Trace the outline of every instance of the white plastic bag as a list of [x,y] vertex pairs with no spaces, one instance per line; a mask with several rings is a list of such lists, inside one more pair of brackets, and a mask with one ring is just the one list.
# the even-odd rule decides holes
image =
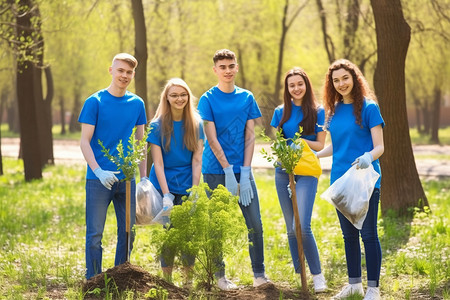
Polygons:
[[163,208],[163,202],[162,197],[160,194],[149,180],[141,180],[136,186],[136,225],[140,225],[161,224],[165,224],[167,220],[164,220],[158,216]]
[[325,192],[321,194],[321,197],[330,203],[344,215],[357,229],[361,230],[362,226],[367,214],[370,198],[373,192],[375,184],[380,175],[375,171],[372,165],[365,169],[356,169],[356,163],[343,175],[332,184]]

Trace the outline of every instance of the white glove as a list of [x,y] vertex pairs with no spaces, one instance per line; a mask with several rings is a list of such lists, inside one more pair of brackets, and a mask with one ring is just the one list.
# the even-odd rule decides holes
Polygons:
[[98,177],[101,182],[107,189],[111,190],[111,188],[114,183],[119,181],[115,174],[119,174],[121,172],[117,171],[113,172],[114,171],[105,171],[98,167],[93,171],[96,176]]
[[353,165],[357,164],[357,169],[365,169],[369,167],[373,160],[373,157],[370,152],[365,152],[362,156],[358,157],[352,164]]
[[233,169],[233,165],[231,165],[228,167],[223,169],[223,170],[225,174],[225,186],[232,195],[236,196],[238,192],[238,185]]
[[251,167],[249,166],[241,166],[240,169],[241,169],[240,182],[240,194],[239,203],[245,207],[249,206],[254,196],[253,191],[250,180],[251,174]]
[[162,216],[165,216],[170,215],[170,211],[172,210],[173,206],[174,195],[169,192],[163,195],[163,210],[162,208],[163,213]]

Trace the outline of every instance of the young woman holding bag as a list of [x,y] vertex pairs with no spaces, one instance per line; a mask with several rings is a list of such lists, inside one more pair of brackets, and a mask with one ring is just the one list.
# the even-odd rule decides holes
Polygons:
[[[281,130],[285,138],[293,138],[301,126],[303,131],[301,136],[313,151],[318,151],[324,148],[326,133],[323,129],[325,114],[323,107],[318,104],[314,95],[311,83],[305,71],[300,68],[296,67],[286,73],[284,81],[284,103],[275,109],[271,125],[278,130]],[[305,256],[313,278],[315,293],[324,292],[327,288],[326,282],[321,270],[318,248],[311,227],[311,218],[317,189],[318,177],[295,175],[297,202],[302,232],[302,239]],[[281,167],[276,167],[275,180],[277,193],[286,224],[288,240],[291,254],[296,273],[301,273],[301,268],[295,231],[293,204],[288,190],[289,176]]]
[[[351,166],[356,164],[358,168],[368,168],[371,163],[374,168],[381,176],[379,158],[384,151],[383,132],[384,122],[374,94],[369,87],[366,80],[357,66],[348,60],[340,59],[331,64],[325,77],[324,97],[327,119],[326,128],[330,133],[332,144],[316,154],[319,158],[333,155],[330,179],[331,184],[343,175]],[[377,232],[378,209],[380,194],[380,177],[377,182],[369,202],[369,209],[361,230],[359,230],[337,210],[339,220],[344,239],[349,284],[344,287],[333,299],[342,299],[354,294],[364,295],[361,273],[361,259],[360,234],[364,243],[367,271],[368,288],[364,299],[380,299],[379,282],[382,254]]]

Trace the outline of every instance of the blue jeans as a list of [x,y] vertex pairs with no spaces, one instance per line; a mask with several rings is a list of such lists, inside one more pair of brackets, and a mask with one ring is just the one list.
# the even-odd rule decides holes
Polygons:
[[361,275],[361,251],[359,235],[361,234],[361,237],[364,244],[365,250],[367,272],[368,286],[375,287],[379,286],[380,271],[381,269],[382,253],[377,231],[378,208],[380,195],[380,190],[376,187],[370,199],[368,212],[361,230],[356,229],[351,222],[346,219],[339,211],[337,211],[344,239],[347,267],[349,279],[349,283],[358,283],[362,282]]
[[[117,240],[115,260],[115,266],[123,263],[127,261],[126,253],[127,249],[126,226],[126,181],[115,182],[110,190],[104,187],[98,179],[86,179],[86,263],[87,270],[86,277],[87,279],[102,272],[102,238],[107,214],[107,210],[112,200],[114,206],[117,223]],[[131,229],[135,223],[136,204],[135,197],[135,192],[136,184],[134,178],[131,182],[131,192],[130,197],[131,201],[130,210],[130,223]],[[134,240],[134,232],[130,230],[130,253]]]
[[[295,175],[297,204],[302,234],[302,239],[303,249],[311,274],[316,275],[321,273],[321,267],[318,249],[316,243],[315,238],[311,229],[311,218],[317,189],[318,179],[312,176],[305,176]],[[275,184],[280,204],[286,224],[287,234],[291,255],[296,273],[300,273],[301,269],[298,250],[297,240],[295,232],[295,222],[293,206],[287,187],[289,184],[289,176],[285,171],[280,168],[276,168],[275,177]]]
[[[173,249],[164,244],[162,248],[160,259],[161,267],[173,267],[176,249]],[[186,254],[182,254],[181,257],[182,262],[184,266],[193,266],[195,261],[195,256],[193,256]],[[174,205],[179,205],[183,204],[182,197],[189,195],[176,194],[172,194],[175,196],[174,201],[173,200]],[[168,231],[173,226],[165,227]],[[162,192],[158,190],[162,197],[163,196]],[[185,238],[188,240],[189,236]]]
[[[251,181],[254,196],[249,206],[245,207],[240,204],[239,205],[244,217],[248,231],[249,247],[249,251],[254,277],[261,277],[265,275],[264,257],[263,232],[258,195],[256,185],[252,174]],[[208,184],[209,188],[214,189],[220,184],[225,186],[225,174],[203,174],[204,181]],[[222,260],[219,267],[219,271],[215,274],[217,278],[223,277],[225,274],[225,265]],[[240,181],[240,173],[234,173],[238,182]]]

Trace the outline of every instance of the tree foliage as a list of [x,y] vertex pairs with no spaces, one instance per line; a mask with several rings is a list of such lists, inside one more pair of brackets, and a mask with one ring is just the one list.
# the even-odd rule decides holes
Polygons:
[[222,259],[234,254],[247,245],[246,236],[247,231],[243,217],[238,205],[238,197],[232,196],[226,188],[220,185],[212,191],[207,184],[203,183],[198,186],[193,186],[190,197],[184,199],[182,205],[174,205],[170,217],[170,229],[156,228],[152,231],[152,242],[157,248],[158,255],[164,255],[161,249],[171,249],[179,258],[183,255],[190,255],[196,258],[196,268],[195,277],[200,285],[204,285],[207,290],[211,290],[214,282],[214,275],[217,270]]

